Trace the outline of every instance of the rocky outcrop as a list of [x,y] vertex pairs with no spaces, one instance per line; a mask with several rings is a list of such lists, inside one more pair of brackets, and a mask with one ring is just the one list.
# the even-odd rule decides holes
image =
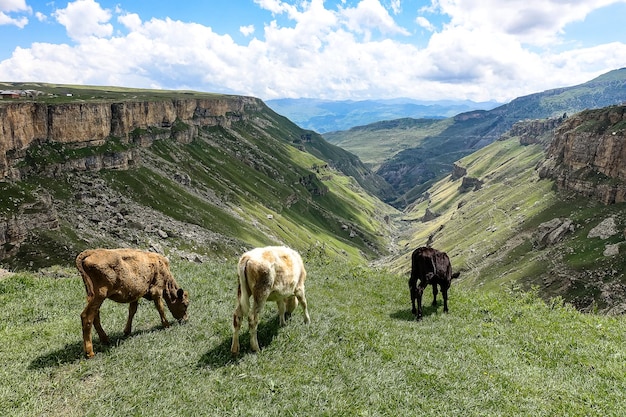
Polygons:
[[329,190],[327,186],[320,181],[314,173],[308,174],[310,175],[300,177],[299,183],[304,186],[311,195],[319,196],[323,196],[327,194]]
[[467,169],[455,163],[454,165],[453,163],[453,169],[451,175],[451,180],[456,180],[461,178],[467,175]]
[[459,192],[461,193],[465,193],[471,191],[476,191],[481,189],[484,182],[477,178],[465,176],[464,178],[463,176],[462,182],[459,188]]
[[533,246],[538,249],[542,249],[555,244],[563,240],[566,235],[574,230],[573,222],[569,219],[556,218],[539,225],[533,236]]
[[538,168],[539,177],[554,179],[558,188],[577,192],[583,195],[595,198],[606,204],[618,203],[626,201],[626,106],[613,106],[602,109],[584,111],[569,118],[557,129],[547,152],[546,160]]
[[[77,102],[57,104],[31,101],[0,103],[0,181],[7,183],[19,181],[33,174],[55,177],[68,172],[98,171],[102,169],[126,170],[141,165],[141,148],[150,147],[156,140],[169,139],[182,143],[189,143],[198,136],[200,129],[212,126],[230,127],[232,123],[245,120],[263,108],[264,104],[259,99],[237,96],[217,96],[213,98],[167,99],[150,101],[92,102]],[[50,197],[42,191],[35,193],[35,202],[20,203],[11,208],[7,215],[0,215],[0,260],[15,254],[33,231],[54,230],[59,228],[59,218]],[[182,183],[190,181],[189,175],[174,179]],[[118,222],[126,218],[118,213],[111,217]],[[113,230],[110,234],[116,235],[123,232]]]
[[[78,102],[58,104],[48,104],[36,101],[0,104],[0,179],[19,180],[25,173],[22,169],[22,165],[28,165],[31,171],[37,164],[23,164],[24,159],[36,148],[54,148],[64,161],[46,159],[46,165],[67,163],[71,159],[70,166],[61,166],[57,169],[94,169],[119,163],[124,164],[135,158],[130,150],[136,146],[149,146],[156,140],[168,138],[187,144],[197,135],[200,128],[214,126],[229,126],[234,122],[244,120],[263,108],[262,101],[253,97],[230,96],[217,96],[213,98],[165,99],[151,101],[93,102]],[[113,161],[95,158],[93,152],[86,156],[75,150],[90,147],[104,146],[115,140],[118,146],[112,151],[104,149],[109,154],[117,153]]]
[[437,218],[440,215],[430,210],[430,208],[426,208],[425,213],[421,220],[423,222],[428,222]]
[[549,144],[554,131],[567,117],[566,113],[563,116],[558,118],[538,119],[520,121],[515,123],[511,128],[511,129],[501,136],[499,140],[505,140],[514,137],[518,138],[521,145],[541,144],[545,145]]
[[587,237],[590,238],[594,238],[598,237],[605,240],[614,235],[618,233],[616,222],[614,217],[608,217],[596,226],[590,230]]

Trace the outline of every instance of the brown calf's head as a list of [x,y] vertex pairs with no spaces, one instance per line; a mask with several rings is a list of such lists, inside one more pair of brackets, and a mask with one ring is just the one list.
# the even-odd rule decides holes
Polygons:
[[174,318],[181,322],[187,320],[187,309],[189,305],[189,299],[188,292],[179,287],[173,282],[167,282],[167,288],[164,289],[163,294],[164,299],[168,307]]

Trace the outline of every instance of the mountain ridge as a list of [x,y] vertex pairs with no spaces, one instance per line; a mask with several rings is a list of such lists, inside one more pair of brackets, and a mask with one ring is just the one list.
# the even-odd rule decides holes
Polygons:
[[[449,252],[455,268],[462,271],[461,285],[489,288],[501,286],[541,287],[542,298],[561,296],[581,310],[626,311],[622,288],[624,264],[619,255],[625,246],[622,231],[626,226],[622,202],[608,206],[566,189],[556,190],[552,178],[541,177],[536,169],[545,159],[544,151],[560,129],[576,140],[622,139],[614,107],[548,119],[519,121],[496,141],[466,156],[449,155],[456,165],[454,175],[433,182],[401,213],[372,196],[361,184],[374,174],[356,162],[352,168],[363,172],[360,180],[339,170],[357,156],[327,144],[319,134],[303,129],[260,103],[241,112],[225,112],[222,120],[196,106],[190,123],[182,119],[151,118],[156,125],[129,125],[126,136],[84,141],[86,128],[69,137],[84,146],[38,138],[23,146],[21,141],[8,141],[15,147],[5,154],[11,179],[0,182],[0,249],[9,268],[35,268],[69,262],[81,248],[99,246],[134,246],[162,252],[198,263],[209,257],[233,258],[248,246],[285,243],[319,259],[361,264],[372,261],[404,276],[410,266],[410,251],[427,243]],[[474,111],[445,121],[474,122],[476,130],[492,128],[483,111]],[[82,111],[67,112],[74,124],[81,113],[89,121],[89,103],[80,103]],[[150,105],[141,104],[141,120],[151,114]],[[390,122],[396,127],[413,125],[414,119]],[[613,224],[598,235],[594,230],[612,219]],[[378,123],[375,132],[384,131],[385,122]],[[179,130],[198,134],[176,136]],[[604,176],[591,176],[606,182]]]

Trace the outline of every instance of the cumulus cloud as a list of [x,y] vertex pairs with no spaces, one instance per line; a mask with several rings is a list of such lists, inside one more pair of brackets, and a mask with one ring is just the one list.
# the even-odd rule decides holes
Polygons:
[[31,12],[32,9],[28,6],[26,4],[25,0],[0,0],[0,12],[4,13],[7,12],[11,13],[14,12]]
[[472,30],[485,30],[491,32],[514,36],[521,42],[541,46],[557,42],[566,25],[573,22],[582,21],[590,13],[595,10],[615,3],[624,2],[624,0],[596,0],[574,1],[552,0],[482,0],[479,7],[474,0],[433,0],[433,6],[430,10],[436,10],[451,17],[450,27],[461,27]]
[[254,25],[249,25],[245,26],[241,26],[239,29],[240,33],[241,33],[245,36],[249,36],[255,32],[255,28]]
[[101,6],[93,0],[76,0],[78,1],[68,3],[66,8],[56,10],[54,16],[58,22],[65,27],[68,35],[72,40],[79,41],[90,36],[103,37],[107,37],[111,35],[113,31],[113,27],[109,22],[111,18],[111,11],[101,8]]
[[356,7],[343,9],[341,13],[346,20],[346,26],[351,30],[357,33],[362,33],[366,35],[366,39],[369,39],[373,30],[376,30],[383,34],[401,34],[408,35],[409,33],[405,28],[398,26],[387,10],[381,4],[378,0],[361,0]]
[[138,14],[132,13],[125,13],[119,16],[118,16],[117,20],[130,31],[135,31],[140,30],[142,23],[141,19]]
[[25,17],[13,18],[6,14],[2,12],[0,12],[0,25],[14,25],[20,28],[21,28],[25,27],[28,23],[28,18]]
[[27,13],[32,13],[32,9],[28,6],[26,4],[25,0],[0,0],[0,25],[13,25],[21,28],[25,27],[28,23],[28,18],[25,16],[12,17],[11,14],[18,13],[18,14]]
[[[261,8],[269,11],[276,15],[286,13],[293,18],[297,16],[298,14],[296,6],[290,5],[289,3],[278,0],[255,0],[253,1],[261,7]],[[311,0],[315,2],[320,0]]]
[[418,16],[416,19],[416,23],[421,27],[431,32],[435,30],[435,27],[431,23],[429,20],[422,16]]

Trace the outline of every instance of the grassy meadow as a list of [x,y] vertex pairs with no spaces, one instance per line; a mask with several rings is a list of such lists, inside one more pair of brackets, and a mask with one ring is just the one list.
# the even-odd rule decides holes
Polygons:
[[430,306],[431,292],[427,290],[425,316],[420,323],[411,318],[407,277],[354,264],[333,262],[315,252],[304,254],[309,275],[306,288],[312,323],[306,327],[299,308],[285,328],[278,328],[275,303],[267,303],[259,329],[261,354],[250,354],[246,322],[242,334],[242,354],[236,359],[230,358],[231,316],[235,300],[235,258],[198,264],[173,259],[172,270],[180,285],[190,292],[189,322],[162,329],[153,304],[142,300],[129,338],[122,335],[128,307],[107,300],[102,307],[102,322],[113,343],[103,347],[94,333],[95,357],[89,361],[83,358],[79,315],[85,304],[84,286],[76,270],[54,267],[37,274],[18,273],[0,280],[0,416],[278,416],[393,416],[402,415],[475,416],[612,416],[622,414],[626,406],[626,325],[623,318],[580,313],[556,299],[546,303],[533,293],[502,289],[484,292],[462,288],[456,281],[451,290],[449,315]]

